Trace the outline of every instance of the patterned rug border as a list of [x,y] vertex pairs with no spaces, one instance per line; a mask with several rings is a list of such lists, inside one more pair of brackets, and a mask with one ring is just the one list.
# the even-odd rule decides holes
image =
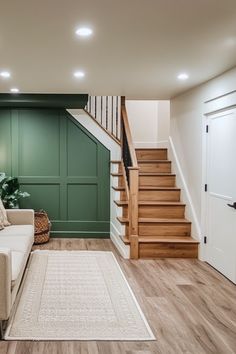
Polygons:
[[[4,337],[5,341],[24,341],[28,340],[37,341],[83,341],[125,341],[155,341],[156,339],[150,326],[141,308],[131,287],[128,282],[122,269],[113,252],[109,251],[101,251],[79,250],[36,250],[31,252],[29,259],[18,294],[14,305],[13,310],[8,322]],[[35,337],[14,337],[10,336],[11,327],[12,327],[18,304],[20,300],[25,281],[26,281],[28,270],[30,266],[32,259],[33,255],[37,253],[44,253],[49,254],[58,253],[73,253],[102,254],[106,253],[111,255],[118,269],[120,274],[126,285],[132,298],[139,313],[142,319],[150,337],[148,338],[144,338],[140,337],[136,338],[123,338],[125,339],[117,338],[108,338],[110,337],[102,338],[89,338],[85,339],[68,337],[59,338],[51,337],[53,338]]]

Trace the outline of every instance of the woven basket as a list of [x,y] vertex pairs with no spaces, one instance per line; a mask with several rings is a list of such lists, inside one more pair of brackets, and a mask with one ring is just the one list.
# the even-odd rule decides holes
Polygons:
[[36,244],[40,244],[48,242],[50,237],[51,224],[48,217],[46,212],[43,210],[39,210],[41,211],[35,212],[35,230],[34,243]]

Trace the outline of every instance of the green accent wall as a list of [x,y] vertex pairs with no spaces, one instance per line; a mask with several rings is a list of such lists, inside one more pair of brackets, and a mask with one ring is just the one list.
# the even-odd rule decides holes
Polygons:
[[8,109],[0,108],[0,171],[13,176],[18,176],[22,189],[30,193],[32,197],[22,200],[21,208],[32,208],[36,210],[43,209],[47,211],[52,222],[52,235],[59,237],[109,237],[110,231],[110,178],[109,171],[110,153],[102,144],[83,127],[64,109],[32,108]]

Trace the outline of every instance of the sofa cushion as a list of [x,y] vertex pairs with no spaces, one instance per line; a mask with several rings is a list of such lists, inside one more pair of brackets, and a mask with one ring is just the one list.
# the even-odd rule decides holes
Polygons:
[[28,254],[23,252],[16,251],[12,251],[11,254],[12,270],[12,274],[11,287],[14,287],[16,280],[17,280],[20,273],[21,272],[25,262],[25,258],[28,257]]
[[0,236],[0,247],[6,247],[10,249],[12,251],[22,252],[27,253],[29,246],[33,244],[33,237],[32,235],[20,236],[20,238],[17,234],[17,236]]
[[34,234],[34,227],[31,225],[12,225],[5,228],[3,229],[5,230],[1,230],[0,235],[0,240],[2,236],[23,236],[21,235],[29,236],[33,236]]

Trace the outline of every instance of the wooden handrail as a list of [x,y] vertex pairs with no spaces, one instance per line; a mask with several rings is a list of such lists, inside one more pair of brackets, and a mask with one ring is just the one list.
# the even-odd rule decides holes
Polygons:
[[[139,255],[139,243],[138,236],[139,232],[138,225],[138,203],[139,181],[139,169],[136,154],[135,148],[134,148],[132,136],[129,124],[128,117],[125,105],[125,97],[121,97],[121,118],[123,129],[121,136],[122,158],[123,160],[124,154],[123,148],[125,150],[123,143],[125,138],[125,145],[128,145],[129,155],[129,161],[130,165],[128,165],[126,160],[126,167],[128,171],[128,182],[127,186],[128,198],[128,208],[129,230],[130,252],[131,259],[137,259]],[[125,168],[123,168],[123,174],[126,179]]]
[[138,166],[135,149],[134,148],[132,136],[128,120],[128,118],[125,103],[125,98],[123,95],[121,98],[121,115],[125,131],[129,148],[132,164],[130,167],[139,169],[138,168]]

